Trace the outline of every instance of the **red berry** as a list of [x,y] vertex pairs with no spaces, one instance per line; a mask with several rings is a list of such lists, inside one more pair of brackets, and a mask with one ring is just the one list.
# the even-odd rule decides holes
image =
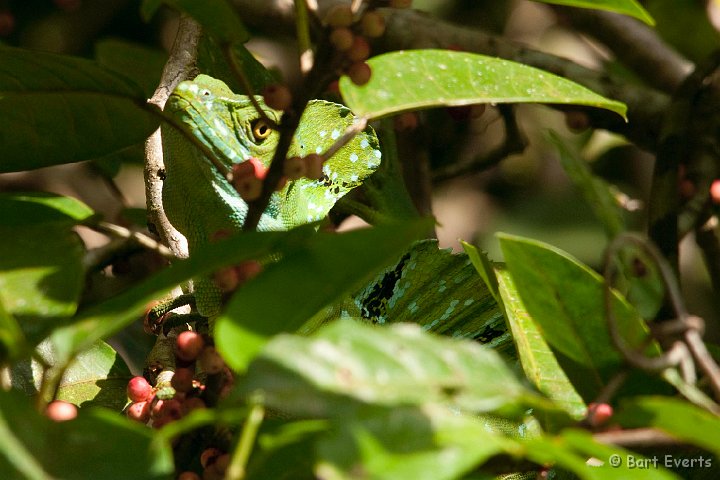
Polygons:
[[206,449],[201,453],[200,458],[200,463],[203,468],[207,468],[215,462],[219,456],[223,454],[223,452],[217,448],[211,447]]
[[186,472],[183,472],[179,475],[177,480],[201,480],[201,478],[197,473],[189,471],[184,471]]
[[73,419],[77,417],[77,407],[73,404],[65,401],[55,400],[47,405],[45,415],[52,420],[60,422],[61,421],[65,421]]
[[177,357],[185,361],[191,362],[191,361],[195,360],[203,349],[205,344],[201,335],[193,331],[183,331],[177,336],[176,343],[176,353]]
[[245,283],[247,281],[255,277],[262,272],[263,268],[262,264],[255,260],[249,260],[241,263],[235,267],[235,271],[238,277],[239,284]]
[[183,409],[180,401],[175,398],[171,398],[173,399],[164,400],[157,410],[156,419],[165,421],[166,423],[181,418]]
[[369,65],[365,62],[358,62],[352,64],[348,69],[347,74],[353,83],[360,86],[364,85],[369,82],[372,74],[372,71]]
[[253,177],[244,177],[240,178],[233,179],[233,186],[238,193],[244,200],[249,202],[258,199],[262,192],[262,182],[260,179]]
[[331,27],[348,27],[352,25],[353,21],[353,14],[350,5],[335,5],[329,9],[325,15],[324,22]]
[[150,402],[144,401],[133,403],[126,409],[126,414],[129,419],[142,423],[146,423],[150,418]]
[[565,122],[568,129],[574,132],[578,133],[587,130],[590,126],[590,120],[587,114],[584,112],[576,110],[573,110],[565,112]]
[[419,121],[416,112],[405,112],[401,114],[394,117],[393,121],[395,130],[399,132],[406,131],[410,131],[416,129]]
[[188,368],[176,368],[176,369],[171,380],[171,385],[177,392],[181,392],[186,393],[193,389],[193,383],[194,371]]
[[304,160],[300,157],[296,156],[292,156],[294,157],[287,158],[284,163],[284,175],[290,180],[295,180],[300,178],[305,175],[306,167]]
[[711,185],[710,189],[710,193],[713,203],[718,204],[720,204],[720,180],[715,180]]
[[268,169],[262,162],[262,161],[255,157],[251,157],[247,160],[254,168],[254,176],[262,181],[266,177]]
[[304,158],[306,166],[306,177],[314,180],[318,180],[322,177],[323,173],[324,157],[318,154],[313,153],[305,157]]
[[128,382],[127,391],[127,395],[130,400],[134,402],[142,402],[147,400],[152,394],[152,387],[143,376],[135,376]]
[[264,88],[262,93],[266,105],[271,108],[282,111],[286,110],[291,106],[292,100],[292,96],[289,89],[285,86],[280,84],[273,84]]
[[198,360],[203,371],[209,374],[216,374],[221,372],[225,366],[224,361],[214,347],[207,346],[201,353]]
[[240,283],[241,283],[236,270],[231,267],[225,268],[216,271],[213,275],[213,281],[220,291],[225,292],[231,292],[237,289]]
[[353,44],[354,36],[351,30],[345,27],[339,27],[341,28],[336,28],[330,33],[329,38],[330,42],[334,47],[337,51],[343,52],[349,50]]
[[339,90],[339,83],[336,79],[328,84],[327,91],[329,93],[339,95],[340,91]]
[[590,425],[594,427],[598,427],[608,422],[614,413],[612,406],[606,403],[589,403],[587,411],[587,420]]
[[369,57],[370,53],[370,45],[364,37],[360,36],[355,36],[351,48],[347,52],[347,57],[353,62],[360,62],[365,60]]
[[385,20],[383,16],[373,10],[369,12],[365,13],[361,19],[361,30],[364,35],[370,38],[374,38],[382,36],[385,31]]

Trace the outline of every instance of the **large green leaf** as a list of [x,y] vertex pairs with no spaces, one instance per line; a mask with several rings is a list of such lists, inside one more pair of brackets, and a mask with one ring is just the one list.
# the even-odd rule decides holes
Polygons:
[[163,68],[167,59],[167,54],[158,49],[149,48],[143,45],[116,39],[107,39],[96,42],[95,47],[95,58],[99,64],[131,79],[141,87],[148,98],[152,95],[158,85]]
[[[591,401],[623,365],[623,360],[611,340],[604,315],[603,296],[603,280],[599,275],[567,254],[551,246],[534,240],[503,234],[497,234],[511,276],[518,294],[545,341],[549,344],[572,383],[585,400]],[[618,295],[614,295],[612,303],[620,332],[628,344],[638,346],[647,336],[647,327],[634,309]],[[657,347],[653,346],[648,352],[658,352]]]
[[295,331],[325,307],[344,298],[376,272],[392,262],[415,240],[421,237],[426,231],[429,223],[425,220],[359,230],[339,235],[335,234],[319,233],[312,241],[287,249],[282,260],[275,264],[268,266],[262,274],[245,285],[235,294],[224,313],[217,319],[215,327],[217,345],[231,368],[243,369],[270,337],[278,333]]
[[334,431],[318,442],[318,462],[316,473],[318,477],[329,480],[352,479],[402,480],[407,479],[447,480],[459,478],[494,455],[504,452],[508,440],[500,433],[493,431],[483,419],[457,413],[436,405],[428,405],[423,407],[365,408],[343,419]]
[[548,402],[522,385],[496,352],[473,341],[440,337],[424,332],[417,325],[401,324],[386,327],[370,326],[359,320],[345,319],[328,325],[309,337],[285,334],[274,337],[250,365],[246,377],[238,389],[244,393],[261,392],[268,406],[303,416],[340,416],[355,402],[387,406],[438,403],[450,404],[470,412],[485,412],[506,409],[517,412],[517,407],[524,405],[549,406]]
[[0,194],[0,269],[0,301],[8,313],[18,318],[21,327],[26,334],[39,340],[55,318],[73,315],[76,310],[82,287],[84,272],[82,264],[83,244],[71,228],[90,217],[94,213],[87,206],[72,198],[40,193],[20,194],[7,194]]
[[621,408],[612,419],[627,427],[653,427],[662,430],[668,434],[683,441],[699,446],[720,457],[720,418],[686,401],[667,397],[636,397],[622,403]]
[[68,480],[93,478],[107,480],[146,479],[150,480],[168,478],[173,472],[172,454],[168,446],[157,444],[151,449],[152,430],[124,418],[115,413],[99,409],[81,410],[77,419],[65,422],[54,422],[38,414],[21,393],[0,391],[0,470],[6,480],[62,478]]
[[[104,342],[99,342],[79,354],[67,368],[59,385],[56,398],[84,407],[92,405],[101,406],[120,411],[126,403],[126,394],[127,384],[132,375],[127,365],[114,349]],[[9,371],[12,386],[30,396],[37,396],[43,377],[43,368],[36,358],[16,362]],[[44,342],[37,346],[36,352],[46,365],[55,365],[55,360],[52,345],[48,342]],[[53,398],[45,398],[46,402]]]
[[451,106],[484,103],[539,103],[584,105],[608,109],[625,117],[626,106],[620,102],[607,99],[569,80],[529,66],[506,60],[472,53],[443,50],[410,50],[387,53],[367,60],[373,72],[370,81],[362,86],[355,85],[346,75],[340,79],[340,88],[344,101],[356,115],[372,119],[391,115],[402,111],[441,106]]
[[632,16],[650,25],[654,25],[655,21],[640,3],[635,0],[535,0],[547,3],[585,8],[605,10]]
[[0,142],[3,146],[3,154],[0,160],[0,172],[17,171],[91,159],[103,156],[143,141],[159,124],[159,117],[145,101],[145,96],[141,89],[126,79],[87,60],[60,55],[0,46]]
[[[195,0],[162,0],[163,3],[186,13],[197,21],[205,31],[216,37],[223,42],[242,43],[248,40],[250,36],[234,8],[228,0],[206,0],[199,2]],[[158,7],[156,2],[146,0],[147,11],[151,12]]]

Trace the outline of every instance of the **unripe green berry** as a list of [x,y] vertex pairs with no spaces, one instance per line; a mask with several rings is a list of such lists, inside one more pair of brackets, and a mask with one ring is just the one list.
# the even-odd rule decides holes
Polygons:
[[184,361],[191,362],[195,360],[203,349],[205,345],[203,337],[196,332],[187,330],[189,331],[184,331],[179,334],[176,339],[176,356]]
[[77,408],[74,404],[64,401],[56,400],[49,403],[46,408],[45,415],[52,420],[60,422],[61,421],[65,421],[73,419],[77,417]]
[[385,31],[385,18],[376,11],[369,11],[362,16],[360,24],[362,33],[369,38],[374,38],[382,36]]
[[291,105],[292,101],[292,95],[290,91],[286,86],[279,84],[273,84],[264,88],[262,92],[265,104],[269,107],[274,109],[283,111],[288,109]]
[[328,10],[324,18],[324,23],[332,27],[348,27],[352,25],[353,21],[353,14],[350,5],[343,4],[341,5],[335,5]]
[[370,53],[370,48],[369,44],[365,38],[361,36],[355,36],[351,48],[347,52],[347,57],[353,62],[360,62],[365,60],[369,57]]
[[369,82],[372,74],[372,71],[369,65],[365,62],[356,62],[351,65],[347,70],[347,74],[353,83],[360,86],[364,85]]
[[343,52],[349,50],[353,44],[354,36],[352,32],[349,28],[344,27],[334,28],[329,37],[330,42],[337,51]]

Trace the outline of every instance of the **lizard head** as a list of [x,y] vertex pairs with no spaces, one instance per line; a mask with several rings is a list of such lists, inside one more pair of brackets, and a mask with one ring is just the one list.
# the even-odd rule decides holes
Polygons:
[[[179,122],[181,127],[211,150],[215,156],[229,168],[234,164],[245,161],[252,157],[260,159],[262,163],[268,166],[277,144],[278,132],[261,117],[247,96],[234,94],[224,82],[205,75],[200,75],[193,80],[181,82],[169,97],[165,110]],[[255,96],[267,117],[275,123],[279,123],[281,113],[266,106],[261,97]]]

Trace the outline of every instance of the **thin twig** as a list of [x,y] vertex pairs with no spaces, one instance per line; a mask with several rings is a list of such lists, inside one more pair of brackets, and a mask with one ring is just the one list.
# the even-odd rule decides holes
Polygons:
[[681,441],[659,430],[651,428],[640,428],[636,429],[627,429],[616,431],[600,432],[593,435],[594,440],[604,444],[613,445],[629,448],[676,445],[683,445]]
[[171,260],[176,258],[171,250],[165,246],[141,232],[133,231],[121,226],[107,222],[100,221],[87,226],[102,233],[127,241],[132,242],[145,248],[156,252],[166,258]]

